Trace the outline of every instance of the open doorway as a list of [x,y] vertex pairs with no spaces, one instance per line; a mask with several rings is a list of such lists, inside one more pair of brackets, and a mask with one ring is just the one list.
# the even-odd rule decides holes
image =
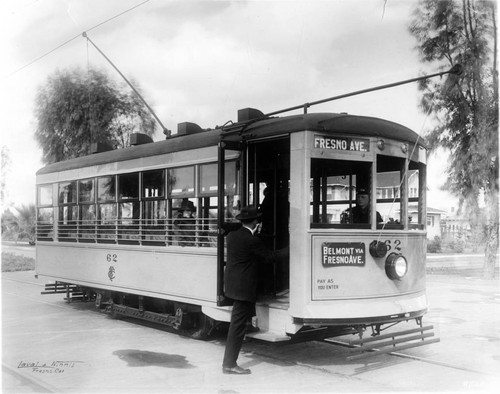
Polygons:
[[[248,204],[257,206],[262,214],[261,230],[259,235],[270,249],[279,250],[289,246],[289,215],[290,149],[290,139],[286,137],[277,139],[260,141],[248,144],[248,189]],[[277,293],[289,288],[289,261],[280,260],[272,267],[263,267],[260,293]]]

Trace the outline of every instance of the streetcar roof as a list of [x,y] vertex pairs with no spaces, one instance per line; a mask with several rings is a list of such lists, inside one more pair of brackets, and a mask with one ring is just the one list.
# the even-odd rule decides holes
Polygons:
[[413,130],[399,124],[379,118],[333,113],[311,113],[279,117],[272,117],[233,125],[227,129],[223,128],[209,129],[198,133],[179,136],[173,135],[170,139],[98,153],[50,164],[37,171],[38,175],[73,169],[122,161],[211,146],[215,146],[221,140],[237,141],[243,139],[249,140],[259,138],[287,134],[307,130],[328,133],[358,135],[389,138],[412,143],[418,143],[422,146],[426,145]]

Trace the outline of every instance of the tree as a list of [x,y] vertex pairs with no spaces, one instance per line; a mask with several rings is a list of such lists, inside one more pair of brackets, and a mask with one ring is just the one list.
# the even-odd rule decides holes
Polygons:
[[9,148],[3,145],[1,148],[1,163],[0,172],[1,170],[0,179],[0,206],[4,205],[7,198],[6,183],[6,176],[10,167],[11,163],[10,154]]
[[139,98],[127,86],[118,87],[104,72],[91,69],[87,71],[77,69],[58,70],[48,77],[47,83],[39,89],[35,101],[35,114],[37,121],[35,136],[43,151],[43,162],[47,164],[88,154],[92,143],[104,143],[116,148],[124,147],[128,145],[130,133],[139,132],[152,136],[155,130],[155,123],[153,118]]
[[499,223],[498,198],[498,95],[496,5],[495,1],[467,0],[420,0],[415,10],[410,27],[410,31],[416,39],[421,61],[443,69],[448,69],[453,65],[459,63],[464,69],[459,77],[449,77],[445,80],[421,82],[420,88],[423,92],[421,103],[424,111],[433,114],[439,125],[427,134],[427,140],[431,148],[444,147],[451,153],[447,169],[448,179],[446,186],[454,194],[458,196],[462,208],[466,208],[474,225],[474,218],[480,217],[480,207],[484,204],[486,216],[485,230],[487,235],[485,253],[484,277],[494,278],[494,269],[498,247],[498,227]]
[[35,242],[36,234],[36,211],[35,204],[28,204],[15,208],[15,211],[8,210],[2,214],[2,238],[18,241],[19,240],[27,240],[31,243]]

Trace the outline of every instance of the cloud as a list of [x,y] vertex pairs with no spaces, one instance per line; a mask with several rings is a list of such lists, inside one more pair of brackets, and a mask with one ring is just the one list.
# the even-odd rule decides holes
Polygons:
[[[141,0],[85,0],[49,0],[39,1],[7,0],[2,3],[1,37],[5,55],[0,67],[3,76],[8,74],[73,37],[77,38],[2,82],[0,97],[0,106],[7,115],[2,118],[8,132],[2,131],[2,143],[10,145],[18,174],[34,174],[40,166],[40,151],[34,140],[33,102],[37,87],[45,83],[47,77],[58,68],[93,66],[103,68],[114,79],[121,82],[121,78],[105,59],[79,35],[86,29],[90,38],[127,77],[136,81],[144,95],[167,128],[175,130],[178,122],[191,121],[203,127],[214,127],[236,118],[237,109],[254,106],[265,113],[296,105],[416,76],[419,69],[413,42],[406,28],[412,4],[407,1],[360,0],[296,1],[150,1],[114,19],[109,19],[139,4]],[[343,112],[387,118],[419,131],[425,117],[418,111],[418,93],[415,86],[407,86],[314,106],[313,111]],[[161,132],[157,132],[156,139],[163,139]],[[105,24],[89,29],[107,20]],[[27,195],[25,190],[17,194]]]

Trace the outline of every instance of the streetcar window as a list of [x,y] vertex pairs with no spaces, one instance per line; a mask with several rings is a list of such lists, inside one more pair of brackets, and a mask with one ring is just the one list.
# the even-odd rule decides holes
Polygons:
[[122,174],[118,176],[118,196],[119,200],[123,200],[138,199],[139,197],[139,173],[133,173],[131,174]]
[[143,173],[143,181],[142,188],[143,192],[142,194],[144,198],[155,198],[164,196],[165,184],[164,174],[164,170],[154,170],[152,171],[147,171]]
[[143,236],[143,242],[149,242],[154,244],[159,243],[164,245],[166,240],[166,200],[148,200],[143,202]]
[[402,202],[403,179],[405,160],[401,158],[379,155],[378,154],[377,159],[376,204],[377,210],[381,213],[385,224],[381,227],[386,229],[393,228],[402,228],[401,216]]
[[[215,162],[214,164],[200,165],[200,195],[216,195],[218,190],[218,176],[217,165]],[[232,195],[238,194],[239,182],[238,183],[239,175],[236,161],[230,161],[225,163],[225,184],[224,188],[225,194]]]
[[134,223],[133,219],[139,219],[140,213],[139,207],[139,203],[120,203],[119,206],[119,217],[121,220],[121,224],[126,224],[126,225]]
[[200,165],[200,190],[201,194],[205,195],[216,194],[218,189],[218,178],[217,165],[215,162],[214,164]]
[[79,183],[79,202],[81,203],[85,203],[94,202],[95,200],[95,186],[94,179],[89,179],[85,180],[80,180]]
[[356,193],[362,189],[369,193],[371,185],[371,163],[340,160],[318,159],[312,159],[311,164],[310,195],[310,212],[311,224],[316,225],[324,225],[341,226],[350,225],[362,228],[369,228],[370,218],[370,203],[368,206],[366,214],[362,216],[354,214],[352,210],[356,205]]
[[42,185],[38,186],[38,206],[52,206],[52,185],[50,184],[48,185]]
[[96,231],[96,217],[95,194],[96,190],[94,177],[89,179],[85,179],[78,182],[78,200],[79,204],[78,211],[79,216],[78,225],[78,232],[77,236],[80,242],[94,242],[96,237],[95,233]]
[[196,246],[198,241],[199,234],[197,230],[197,221],[196,216],[197,212],[197,208],[194,202],[187,198],[177,199],[172,200],[174,211],[172,223],[172,232],[174,236],[173,239],[175,245],[184,246]]
[[39,185],[38,187],[37,200],[38,204],[37,215],[37,221],[36,232],[37,240],[45,241],[49,241],[53,240],[53,232],[54,228],[53,224],[54,218],[54,209],[52,206],[52,193],[53,187],[50,183],[49,185]]
[[140,202],[123,202],[129,200],[139,200],[139,173],[130,173],[118,175],[118,198],[121,202],[118,204],[117,239],[119,243],[138,243],[140,238],[139,234]]
[[76,195],[77,197],[76,188],[76,181],[71,181],[73,182],[63,182],[58,185],[59,186],[59,190],[58,194],[59,196],[58,200],[60,204],[75,203],[76,203]]
[[106,204],[99,204],[98,217],[99,221],[98,234],[99,241],[105,241],[110,240],[114,242],[116,235],[117,211],[116,204],[112,203],[108,203]]
[[116,205],[114,204],[100,204],[99,207],[99,220],[100,218],[102,224],[114,224],[116,221]]
[[118,213],[119,218],[118,231],[118,241],[121,242],[126,243],[129,241],[134,241],[135,244],[140,239],[139,234],[139,223],[138,219],[140,218],[140,206],[139,202],[125,202],[118,205],[119,212]]
[[72,241],[76,239],[77,235],[77,229],[78,211],[76,203],[77,199],[77,181],[72,181],[70,182],[61,182],[58,186],[58,198],[59,206],[58,227],[57,231],[59,241]]
[[425,172],[425,165],[411,160],[408,172],[408,209],[409,229],[424,229],[426,220],[425,213],[425,208],[423,204],[425,200],[424,196],[425,190],[424,182]]
[[96,237],[96,208],[95,204],[87,204],[79,206],[80,212],[80,220],[79,237],[80,241],[87,242],[93,242]]
[[58,232],[58,237],[60,241],[70,241],[74,240],[77,236],[77,228],[78,210],[76,205],[70,206],[59,206]]
[[142,242],[146,244],[156,244],[165,245],[166,240],[167,222],[167,205],[164,199],[165,191],[165,170],[151,170],[143,173],[142,192],[142,196],[145,200],[143,202],[142,221],[143,225],[142,230]]
[[115,201],[115,176],[107,176],[98,178],[97,190],[98,196],[98,202],[109,201]]
[[48,241],[53,240],[53,225],[54,217],[53,208],[51,207],[49,208],[38,208],[37,215],[37,240]]
[[169,194],[171,197],[178,196],[194,196],[195,187],[194,186],[195,177],[194,174],[195,166],[190,166],[188,167],[183,167],[168,169],[168,180]]

